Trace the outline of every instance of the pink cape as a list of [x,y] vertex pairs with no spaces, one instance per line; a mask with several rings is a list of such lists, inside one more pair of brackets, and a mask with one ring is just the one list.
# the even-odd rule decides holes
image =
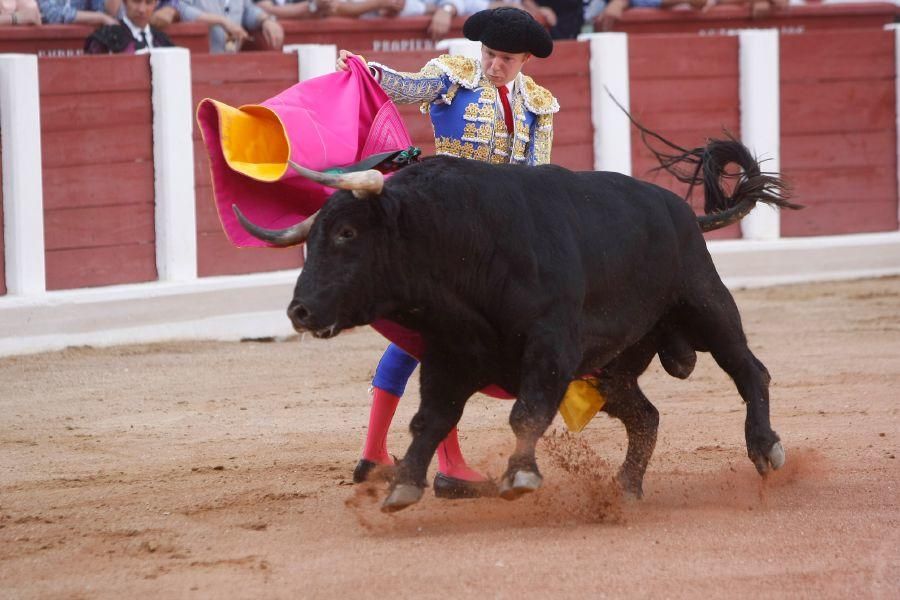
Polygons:
[[[409,148],[411,142],[397,109],[359,61],[350,60],[350,71],[340,71],[300,83],[257,105],[245,105],[236,109],[210,99],[201,100],[197,110],[197,119],[209,156],[212,186],[219,216],[226,236],[236,246],[266,246],[270,244],[253,237],[242,228],[232,212],[232,204],[236,204],[250,220],[266,228],[278,229],[290,226],[309,216],[319,209],[334,190],[302,178],[287,166],[287,159],[317,171],[354,163],[371,154]],[[242,130],[231,125],[240,120],[251,124]],[[260,163],[270,168],[267,174],[261,174]],[[278,149],[287,150],[280,156]]]
[[[244,105],[237,109],[211,99],[201,101],[197,110],[197,121],[209,156],[212,186],[218,214],[225,234],[235,246],[269,246],[246,232],[234,216],[232,205],[237,205],[248,218],[262,227],[277,229],[288,227],[310,216],[321,207],[334,190],[302,178],[288,167],[287,159],[318,171],[357,162],[375,153],[405,149],[413,144],[395,106],[371,76],[362,62],[354,59],[349,61],[350,70],[337,72],[302,82],[257,105]],[[424,344],[419,334],[388,320],[379,320],[371,326],[415,358],[423,356]],[[513,397],[495,385],[482,392],[501,398]]]

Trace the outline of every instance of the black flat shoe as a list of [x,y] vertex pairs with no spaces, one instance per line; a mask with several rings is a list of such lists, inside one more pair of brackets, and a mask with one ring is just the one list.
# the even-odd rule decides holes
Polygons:
[[360,459],[355,468],[354,469],[352,479],[355,484],[362,483],[366,481],[371,473],[379,464],[365,459]]
[[494,497],[498,496],[498,489],[496,484],[491,480],[476,482],[459,479],[438,472],[435,477],[433,483],[434,492],[436,497],[447,499],[457,499],[487,497]]
[[[383,465],[363,458],[359,460],[353,472],[352,481],[356,484],[362,483],[368,480],[372,473],[377,467],[381,467],[385,469],[392,469],[393,465]],[[394,461],[396,465],[397,460],[394,456]]]

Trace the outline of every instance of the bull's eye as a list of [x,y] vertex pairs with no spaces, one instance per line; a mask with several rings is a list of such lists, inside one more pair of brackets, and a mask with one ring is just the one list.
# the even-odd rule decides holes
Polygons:
[[336,241],[340,243],[349,241],[353,239],[358,235],[355,229],[349,226],[343,226],[338,232]]

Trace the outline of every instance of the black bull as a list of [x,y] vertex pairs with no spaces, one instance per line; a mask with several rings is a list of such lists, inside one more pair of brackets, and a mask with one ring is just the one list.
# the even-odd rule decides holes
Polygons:
[[[735,302],[715,269],[701,232],[740,220],[759,201],[790,208],[778,178],[760,173],[759,165],[738,141],[715,141],[693,152],[693,183],[705,182],[709,215],[698,218],[680,197],[658,186],[611,172],[572,172],[558,166],[522,167],[439,157],[403,169],[379,186],[333,193],[312,222],[276,232],[254,226],[238,215],[252,234],[283,244],[307,241],[307,258],[287,312],[295,327],[323,338],[386,317],[421,333],[428,349],[421,358],[421,404],[410,425],[413,440],[397,469],[383,510],[398,510],[421,499],[426,472],[438,444],[458,422],[469,397],[488,384],[498,384],[516,396],[509,420],[518,441],[500,485],[501,496],[511,499],[539,488],[542,479],[535,458],[535,445],[552,421],[569,383],[582,374],[600,372],[600,389],[607,400],[604,411],[624,421],[629,447],[617,479],[626,491],[640,497],[643,477],[656,441],[658,412],[641,391],[636,380],[658,352],[668,372],[685,378],[694,366],[695,350],[708,351],[734,381],[746,407],[745,435],[748,454],[761,475],[784,464],[784,450],[769,420],[769,373],[749,349]],[[730,198],[719,185],[725,163],[737,162],[744,172]]]

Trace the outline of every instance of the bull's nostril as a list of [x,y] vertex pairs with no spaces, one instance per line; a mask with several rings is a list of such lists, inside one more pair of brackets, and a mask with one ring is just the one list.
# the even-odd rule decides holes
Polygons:
[[289,311],[289,315],[293,321],[301,321],[305,319],[310,315],[309,310],[305,306],[298,304]]

